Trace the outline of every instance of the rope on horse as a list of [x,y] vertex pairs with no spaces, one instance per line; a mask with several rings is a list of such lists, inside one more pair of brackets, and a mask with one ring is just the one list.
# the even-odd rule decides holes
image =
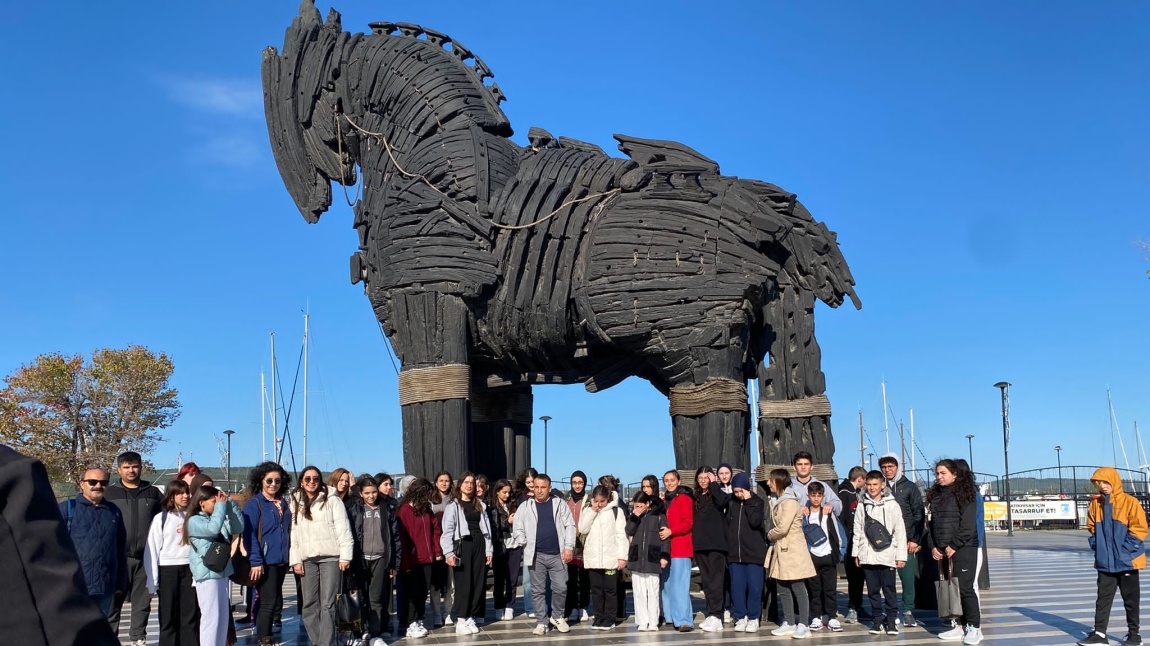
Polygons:
[[792,400],[759,400],[760,419],[787,419],[817,416],[831,416],[831,408],[829,400],[825,395],[817,395],[807,398]]
[[470,367],[466,364],[445,364],[447,365],[402,370],[399,374],[399,400],[401,406],[421,402],[457,399],[468,399],[470,392]]
[[745,383],[725,378],[709,379],[700,385],[671,386],[669,395],[671,415],[700,416],[710,412],[727,411],[746,411],[748,407],[747,392]]
[[476,423],[484,423],[508,421],[523,424],[531,424],[533,420],[533,395],[529,392],[487,392],[479,391],[471,395],[471,422]]
[[[764,482],[768,480],[770,471],[777,469],[785,469],[793,478],[797,475],[792,465],[766,464],[761,464],[754,469],[754,480],[757,482]],[[811,474],[815,478],[825,483],[829,483],[839,480],[832,464],[813,464]]]

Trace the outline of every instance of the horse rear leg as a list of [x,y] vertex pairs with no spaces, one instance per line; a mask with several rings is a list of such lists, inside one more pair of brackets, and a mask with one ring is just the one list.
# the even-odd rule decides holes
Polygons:
[[460,297],[434,292],[396,291],[391,296],[391,310],[395,332],[391,340],[402,365],[400,376],[400,393],[405,471],[428,478],[443,469],[457,475],[471,466],[471,444],[469,430],[469,385],[467,308]]
[[531,428],[533,416],[533,397],[530,385],[523,384],[493,388],[475,388],[472,393],[471,412],[474,464],[474,472],[487,475],[491,482],[504,477],[512,479],[520,472],[530,466],[531,452]]
[[677,468],[693,471],[697,467],[705,465],[714,468],[720,463],[727,462],[737,469],[746,471],[749,467],[749,448],[750,418],[746,387],[746,376],[743,371],[745,353],[743,345],[736,336],[730,344],[717,343],[715,347],[695,347],[690,350],[693,367],[678,382],[672,381],[670,392],[673,440]]

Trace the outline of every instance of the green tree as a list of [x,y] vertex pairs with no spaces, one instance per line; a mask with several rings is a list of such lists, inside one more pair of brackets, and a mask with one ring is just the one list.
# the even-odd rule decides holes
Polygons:
[[54,480],[73,480],[80,468],[92,465],[109,468],[118,453],[128,450],[149,454],[161,438],[157,431],[168,427],[179,417],[178,392],[168,384],[175,366],[165,354],[152,352],[141,345],[122,349],[96,350],[88,361],[81,355],[43,354],[4,378],[0,392],[0,441],[43,462]]

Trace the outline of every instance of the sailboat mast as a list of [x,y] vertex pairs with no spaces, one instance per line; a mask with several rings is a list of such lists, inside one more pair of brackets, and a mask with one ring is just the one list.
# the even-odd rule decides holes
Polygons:
[[915,458],[916,454],[915,435],[914,410],[912,407],[910,410],[910,432],[911,448],[910,452],[911,472],[914,473],[916,469],[916,462]]
[[885,380],[881,384],[882,388],[884,423],[884,432],[886,439],[886,451],[890,453],[890,438],[889,423],[887,413],[888,408],[886,388],[885,385]]
[[866,464],[865,453],[864,432],[863,413],[860,407],[858,411],[859,423],[859,434],[860,466]]
[[308,360],[309,362],[308,352],[309,314],[305,312],[304,319],[304,364],[303,387],[303,462],[305,465],[309,464],[308,459]]
[[261,453],[262,457],[261,461],[267,461],[266,440],[266,424],[267,394],[265,382],[265,373],[261,368],[260,375],[261,391],[260,395],[261,403]]
[[[1116,435],[1118,447],[1120,447],[1123,455],[1125,467],[1129,470],[1130,467],[1128,457],[1125,450],[1124,443],[1113,406],[1109,388],[1107,390],[1107,396],[1109,407],[1110,418],[1112,429],[1112,434]],[[1117,458],[1115,452],[1114,459],[1115,466],[1117,466]]]
[[899,465],[905,472],[906,458],[906,451],[905,432],[904,423],[900,420],[898,424],[899,432],[900,454],[900,460]]
[[271,388],[272,392],[271,405],[271,410],[273,437],[273,455],[276,462],[280,461],[280,449],[279,451],[280,440],[278,432],[278,419],[277,390],[276,386],[277,368],[275,348],[275,332],[270,333],[271,351]]

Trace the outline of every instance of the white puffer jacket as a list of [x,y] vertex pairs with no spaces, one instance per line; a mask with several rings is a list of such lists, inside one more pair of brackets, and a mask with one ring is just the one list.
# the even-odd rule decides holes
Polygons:
[[612,498],[602,510],[596,512],[592,506],[585,506],[581,511],[578,531],[583,537],[583,567],[589,569],[602,569],[607,570],[618,569],[618,560],[627,561],[630,542],[626,534],[626,512],[619,508],[617,493],[612,492]]
[[[900,506],[893,496],[885,490],[880,500],[876,502],[864,490],[859,499],[859,504],[855,512],[853,547],[852,551],[862,565],[881,565],[889,567],[897,567],[897,562],[907,560],[907,545],[906,534]],[[867,540],[865,530],[866,518],[870,518],[886,527],[892,538],[891,545],[882,551],[876,551]]]
[[291,501],[292,525],[291,531],[290,562],[292,566],[300,564],[309,559],[338,557],[340,561],[352,561],[354,543],[346,509],[342,501],[333,495],[329,495],[320,502],[312,503],[310,510],[312,519],[304,518],[300,499],[293,495]]

